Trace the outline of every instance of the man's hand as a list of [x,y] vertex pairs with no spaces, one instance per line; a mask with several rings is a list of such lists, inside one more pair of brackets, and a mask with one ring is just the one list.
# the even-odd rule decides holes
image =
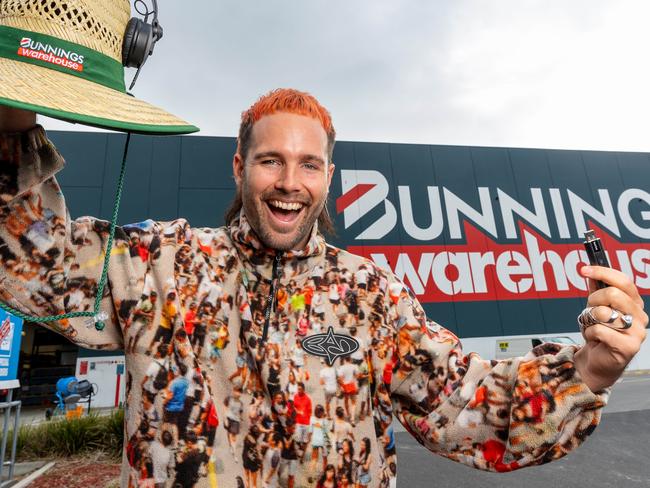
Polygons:
[[[611,314],[611,308],[619,311],[621,315],[628,314],[632,316],[632,327],[622,330],[614,330],[624,326],[620,316],[611,326],[596,324],[586,328],[583,333],[586,343],[575,355],[575,366],[584,381],[593,392],[598,392],[607,387],[613,385],[623,372],[627,365],[638,351],[647,334],[648,316],[644,311],[644,303],[631,279],[620,271],[600,266],[584,266],[579,273],[588,278],[590,293],[587,306],[594,307],[593,314],[598,320],[607,321]],[[593,280],[599,280],[610,286],[602,289],[597,289]]]
[[8,133],[11,132],[23,132],[32,129],[36,124],[36,115],[34,112],[8,107],[0,104],[0,132]]

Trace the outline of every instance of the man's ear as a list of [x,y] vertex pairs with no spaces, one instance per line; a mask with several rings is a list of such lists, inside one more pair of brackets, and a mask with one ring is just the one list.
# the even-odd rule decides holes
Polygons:
[[233,158],[233,174],[237,187],[239,188],[243,177],[244,169],[244,161],[239,152],[236,152]]

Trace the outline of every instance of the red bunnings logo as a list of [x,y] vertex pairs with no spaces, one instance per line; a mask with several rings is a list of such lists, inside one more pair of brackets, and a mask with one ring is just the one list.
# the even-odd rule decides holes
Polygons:
[[42,61],[76,71],[81,72],[83,71],[84,56],[68,50],[48,44],[32,40],[31,38],[23,37],[20,42],[20,46],[18,50],[18,55],[25,57]]
[[[375,221],[367,224],[369,216],[365,218],[356,239],[364,241],[363,245],[347,247],[350,252],[368,257],[406,282],[422,302],[437,302],[585,297],[588,283],[578,273],[579,268],[589,262],[584,248],[580,243],[587,228],[592,228],[602,240],[612,266],[631,276],[642,294],[650,295],[650,211],[640,209],[639,203],[650,206],[650,192],[636,188],[625,189],[613,202],[607,189],[598,190],[600,205],[595,207],[570,190],[529,188],[532,210],[498,188],[476,187],[480,209],[466,202],[446,187],[426,186],[430,206],[425,209],[413,209],[409,186],[398,186],[395,193],[397,206],[389,198],[389,181],[378,171],[342,170],[342,194],[336,201],[337,213],[343,214],[344,228],[350,229],[372,210]],[[373,245],[372,240],[379,241],[397,227],[400,234],[421,241],[422,245]],[[622,243],[619,239],[623,228],[639,239],[634,243]],[[439,245],[426,244],[447,235],[451,243]],[[550,241],[559,238],[574,242],[557,244]],[[416,222],[421,220],[429,225],[421,228]],[[549,209],[544,202],[551,202]]]

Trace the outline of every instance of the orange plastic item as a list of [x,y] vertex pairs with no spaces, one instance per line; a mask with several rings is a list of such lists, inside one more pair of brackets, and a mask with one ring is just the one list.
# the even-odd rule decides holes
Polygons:
[[83,406],[79,405],[74,409],[71,409],[66,411],[66,419],[69,420],[82,417],[83,411]]

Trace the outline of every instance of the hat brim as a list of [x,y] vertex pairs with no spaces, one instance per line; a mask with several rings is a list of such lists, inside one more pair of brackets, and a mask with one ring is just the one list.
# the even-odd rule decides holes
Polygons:
[[0,104],[32,111],[43,115],[76,123],[113,130],[144,134],[170,135],[197,132],[198,128],[171,114],[148,103],[121,92],[75,76],[38,66],[0,57]]

